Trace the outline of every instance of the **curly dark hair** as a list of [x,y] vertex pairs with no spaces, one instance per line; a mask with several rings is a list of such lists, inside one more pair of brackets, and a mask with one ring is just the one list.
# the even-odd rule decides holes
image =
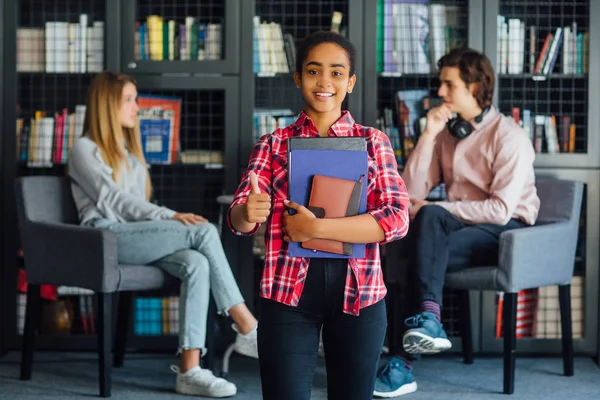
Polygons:
[[444,67],[458,67],[461,79],[468,85],[473,84],[477,85],[474,94],[478,104],[482,109],[488,107],[492,104],[492,100],[495,83],[494,71],[490,61],[487,56],[480,52],[470,48],[455,48],[441,58],[437,63],[439,72]]
[[332,43],[338,45],[346,51],[351,69],[349,71],[351,77],[355,72],[356,48],[347,38],[337,33],[330,31],[317,31],[306,37],[298,46],[296,54],[296,72],[300,74],[302,73],[302,67],[304,62],[305,62],[309,52],[315,47],[323,43]]

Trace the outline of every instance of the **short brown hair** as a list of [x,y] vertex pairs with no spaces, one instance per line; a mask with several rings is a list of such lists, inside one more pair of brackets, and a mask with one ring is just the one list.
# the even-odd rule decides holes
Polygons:
[[494,71],[490,61],[487,56],[480,52],[469,48],[455,48],[441,58],[437,63],[439,72],[444,67],[457,67],[460,73],[460,77],[467,85],[474,84],[477,86],[473,94],[481,108],[489,107],[492,103],[493,92],[495,83]]

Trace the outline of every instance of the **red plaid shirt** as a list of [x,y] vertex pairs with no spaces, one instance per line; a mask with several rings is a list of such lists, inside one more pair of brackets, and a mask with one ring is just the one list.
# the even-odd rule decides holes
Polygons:
[[[266,254],[260,287],[260,297],[274,300],[290,306],[297,306],[302,293],[310,262],[310,258],[292,257],[287,253],[288,244],[283,239],[282,226],[282,215],[287,209],[283,202],[288,196],[287,169],[287,138],[292,137],[316,137],[320,134],[312,121],[303,111],[295,123],[262,137],[254,146],[247,169],[230,207],[245,203],[251,190],[251,185],[248,172],[253,171],[257,174],[261,192],[271,195],[272,208],[265,234]],[[367,212],[375,218],[385,234],[384,243],[402,238],[407,234],[409,223],[409,200],[406,188],[398,172],[394,153],[387,136],[379,130],[357,124],[348,111],[344,111],[341,118],[329,129],[328,136],[362,136],[367,138],[368,164]],[[366,257],[362,259],[349,259],[345,286],[343,311],[349,314],[358,315],[360,310],[383,299],[387,292],[382,276],[379,243],[366,244]],[[236,235],[244,235],[234,229],[228,216],[229,227]],[[253,234],[259,228],[258,223],[254,230],[247,234]]]

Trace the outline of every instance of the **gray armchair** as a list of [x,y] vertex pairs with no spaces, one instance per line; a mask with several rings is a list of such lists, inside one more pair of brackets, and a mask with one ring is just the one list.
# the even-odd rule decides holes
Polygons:
[[[76,286],[96,291],[98,309],[97,313],[100,397],[111,397],[110,360],[112,332],[112,308],[113,294],[119,293],[119,305],[117,314],[114,366],[119,367],[123,365],[126,342],[132,309],[134,292],[159,289],[178,290],[179,281],[159,268],[150,266],[118,265],[116,238],[112,231],[78,226],[78,218],[71,192],[69,179],[65,177],[43,176],[20,177],[16,182],[16,195],[18,216],[28,284],[27,301],[20,376],[23,381],[31,379],[35,333],[39,310],[40,284]],[[209,312],[209,327],[213,326],[213,312]],[[207,341],[212,342],[212,329],[208,329]],[[202,359],[210,364],[210,360]]]
[[514,391],[517,295],[521,290],[558,284],[561,319],[564,373],[567,377],[573,375],[573,351],[570,298],[570,286],[573,274],[583,189],[583,183],[561,180],[537,180],[536,185],[541,202],[541,207],[537,221],[534,226],[501,233],[498,265],[476,267],[446,274],[446,287],[464,290],[462,308],[462,338],[465,363],[472,363],[473,359],[470,325],[468,290],[487,290],[504,292],[502,323],[504,346],[504,393],[511,395]]

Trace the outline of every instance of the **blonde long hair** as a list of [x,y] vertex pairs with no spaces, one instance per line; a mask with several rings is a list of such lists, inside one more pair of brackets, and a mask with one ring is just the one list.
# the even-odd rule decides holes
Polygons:
[[[134,128],[126,128],[121,125],[119,118],[119,113],[123,99],[123,89],[128,82],[136,85],[135,79],[127,75],[108,71],[104,71],[95,77],[88,90],[87,97],[87,104],[83,132],[97,145],[106,164],[113,169],[113,179],[118,182],[123,167],[130,168],[126,156],[126,149],[146,167],[148,167],[143,154],[139,125]],[[146,168],[146,200],[150,199],[152,192],[151,179]]]

